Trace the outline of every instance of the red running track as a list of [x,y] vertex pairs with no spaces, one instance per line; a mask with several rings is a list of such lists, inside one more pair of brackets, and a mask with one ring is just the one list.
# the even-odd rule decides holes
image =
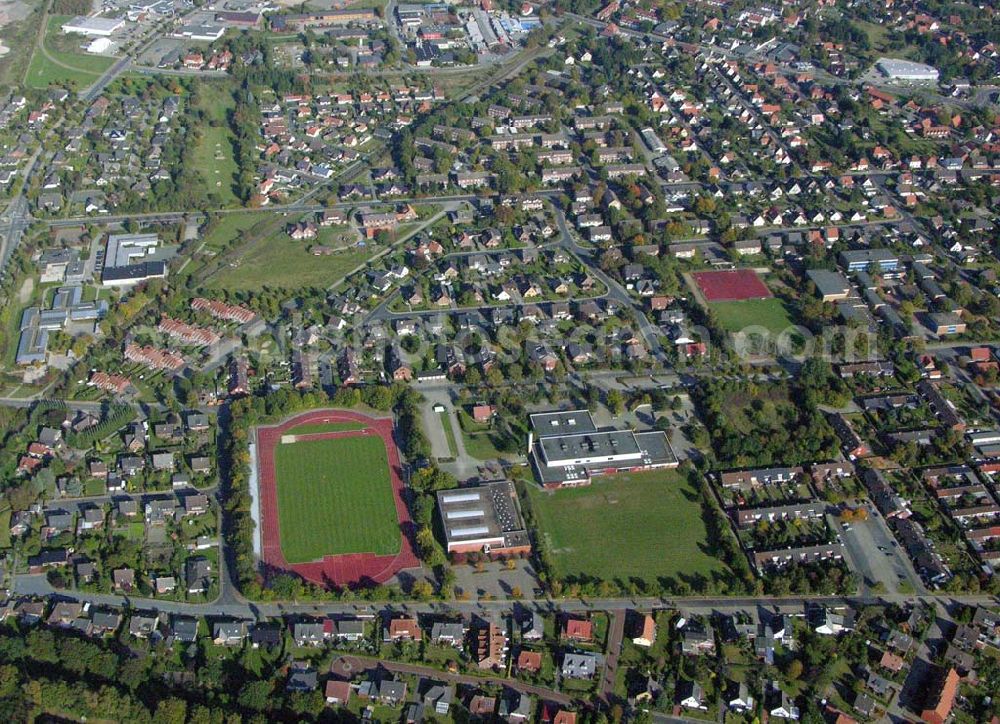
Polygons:
[[755,271],[748,269],[733,270],[705,271],[692,273],[692,275],[705,298],[707,302],[724,301],[740,301],[744,300],[769,298],[773,295]]
[[[420,563],[414,548],[414,526],[404,499],[402,473],[399,453],[393,437],[393,422],[391,418],[374,418],[354,411],[325,409],[304,413],[275,426],[260,427],[257,431],[258,481],[260,500],[262,558],[266,575],[291,571],[314,583],[325,586],[348,586],[384,583],[401,570],[418,567]],[[304,439],[326,439],[375,434],[383,439],[387,451],[393,495],[400,527],[400,552],[395,555],[377,555],[370,553],[330,555],[318,561],[289,565],[281,550],[274,455],[276,445],[280,444],[282,436],[290,433],[296,426],[326,423],[357,422],[366,426],[360,430],[305,434]]]

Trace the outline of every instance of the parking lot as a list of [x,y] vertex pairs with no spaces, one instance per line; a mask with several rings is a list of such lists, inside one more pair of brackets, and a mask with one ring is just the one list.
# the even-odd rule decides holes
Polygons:
[[870,511],[866,520],[855,520],[845,525],[830,518],[830,523],[835,529],[843,542],[851,568],[861,576],[863,590],[869,590],[878,583],[882,583],[887,593],[897,593],[903,582],[908,582],[913,591],[923,591],[923,585],[918,575],[913,569],[905,553],[898,545],[882,517]]

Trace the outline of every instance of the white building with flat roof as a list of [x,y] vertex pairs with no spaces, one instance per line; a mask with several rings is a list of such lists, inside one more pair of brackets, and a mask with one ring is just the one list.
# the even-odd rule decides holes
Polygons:
[[126,21],[124,17],[114,18],[95,17],[78,16],[60,26],[64,33],[77,33],[93,37],[110,36],[123,27]]
[[531,431],[528,442],[528,451],[540,483],[545,487],[588,485],[594,475],[647,470],[666,467],[676,467],[679,463],[664,432],[659,430],[636,432],[630,430],[598,429],[588,410],[573,410],[530,414]]
[[883,75],[892,80],[909,81],[938,81],[939,71],[929,65],[900,59],[882,58],[876,62],[876,66]]

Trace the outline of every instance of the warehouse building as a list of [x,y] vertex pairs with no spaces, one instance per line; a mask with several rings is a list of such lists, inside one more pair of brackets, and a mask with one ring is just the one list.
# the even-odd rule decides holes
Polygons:
[[934,68],[928,65],[905,60],[885,58],[881,58],[875,63],[878,70],[887,78],[892,80],[910,82],[922,82],[926,81],[937,82],[940,73]]
[[125,17],[115,18],[77,16],[60,26],[64,33],[77,33],[91,37],[110,36],[123,27],[125,23]]

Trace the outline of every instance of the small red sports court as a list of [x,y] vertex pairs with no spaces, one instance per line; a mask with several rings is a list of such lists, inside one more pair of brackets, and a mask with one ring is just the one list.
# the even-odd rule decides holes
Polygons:
[[754,270],[747,269],[727,270],[694,272],[692,276],[707,302],[737,301],[769,298],[773,295]]
[[[260,498],[261,536],[261,554],[266,572],[291,571],[316,584],[346,586],[362,583],[384,583],[401,570],[418,567],[420,563],[413,545],[413,524],[403,496],[402,471],[398,449],[393,438],[393,422],[391,418],[374,418],[354,411],[323,409],[303,413],[275,426],[264,426],[257,429],[258,486]],[[376,434],[383,439],[387,451],[393,495],[400,527],[400,551],[395,555],[376,555],[372,553],[357,553],[325,556],[322,560],[297,564],[288,564],[281,550],[277,497],[277,483],[274,459],[275,449],[285,435],[294,434],[294,428],[304,425],[343,422],[361,423],[364,427],[357,430],[309,433],[295,438],[305,440],[328,439]]]

